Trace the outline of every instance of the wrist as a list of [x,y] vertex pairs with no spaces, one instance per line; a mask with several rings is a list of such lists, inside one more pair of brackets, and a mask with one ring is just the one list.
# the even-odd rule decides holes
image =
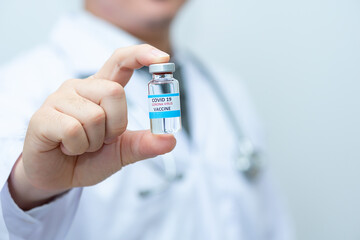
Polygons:
[[37,188],[36,186],[32,185],[26,175],[22,159],[22,156],[20,156],[13,168],[8,181],[9,190],[12,197],[14,201],[18,206],[20,208],[25,211],[42,205],[51,201],[55,197],[60,194],[67,190],[48,190]]

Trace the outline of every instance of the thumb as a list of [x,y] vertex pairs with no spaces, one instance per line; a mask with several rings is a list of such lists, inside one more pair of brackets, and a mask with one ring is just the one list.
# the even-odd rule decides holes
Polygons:
[[141,160],[170,152],[176,146],[176,138],[172,135],[154,135],[149,130],[145,131],[131,131],[127,130],[120,136],[119,136],[115,142],[106,144],[97,152],[91,152],[80,155],[76,162],[76,166],[73,175],[74,175],[72,185],[73,187],[93,185],[103,180],[120,169],[124,166],[135,162]]
[[155,156],[167,153],[174,149],[176,144],[176,140],[174,136],[170,134],[158,135],[152,134],[149,130],[139,131],[131,131],[127,130],[124,134],[121,135],[120,151],[122,166],[130,164],[143,159],[155,157]]

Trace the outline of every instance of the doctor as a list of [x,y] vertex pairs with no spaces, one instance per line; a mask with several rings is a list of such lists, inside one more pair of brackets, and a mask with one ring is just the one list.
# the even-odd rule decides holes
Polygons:
[[[203,67],[190,55],[172,45],[170,39],[170,24],[185,0],[133,0],[85,0],[86,11],[62,18],[55,27],[47,44],[39,47],[0,69],[1,113],[0,151],[1,157],[0,167],[1,201],[3,218],[0,239],[87,239],[291,239],[291,231],[268,174],[265,170],[255,179],[250,180],[236,170],[233,163],[237,153],[237,137],[221,102],[216,96],[219,89],[209,84],[209,78],[234,83],[230,89],[224,89],[243,131],[257,148],[262,148],[258,126],[245,90],[225,71],[221,71],[215,66]],[[146,85],[150,78],[144,69],[133,71],[153,63],[168,62],[170,58],[169,53],[181,71],[181,84],[186,87],[181,94],[186,97],[186,103],[185,129],[176,135],[152,135],[149,131]]]

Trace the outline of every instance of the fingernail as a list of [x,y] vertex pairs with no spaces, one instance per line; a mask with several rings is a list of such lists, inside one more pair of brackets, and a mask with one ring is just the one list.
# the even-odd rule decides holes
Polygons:
[[170,55],[162,51],[157,49],[153,49],[151,52],[154,56],[159,57],[167,57]]

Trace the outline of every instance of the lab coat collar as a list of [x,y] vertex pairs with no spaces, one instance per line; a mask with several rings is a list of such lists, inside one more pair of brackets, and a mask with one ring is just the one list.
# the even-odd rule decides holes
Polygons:
[[129,46],[142,43],[141,41],[117,27],[85,11],[79,11],[79,12],[62,17],[55,26],[50,37],[51,42],[55,45],[60,54],[64,57],[69,66],[76,74],[81,75],[92,74],[99,70],[99,69],[117,48]]

